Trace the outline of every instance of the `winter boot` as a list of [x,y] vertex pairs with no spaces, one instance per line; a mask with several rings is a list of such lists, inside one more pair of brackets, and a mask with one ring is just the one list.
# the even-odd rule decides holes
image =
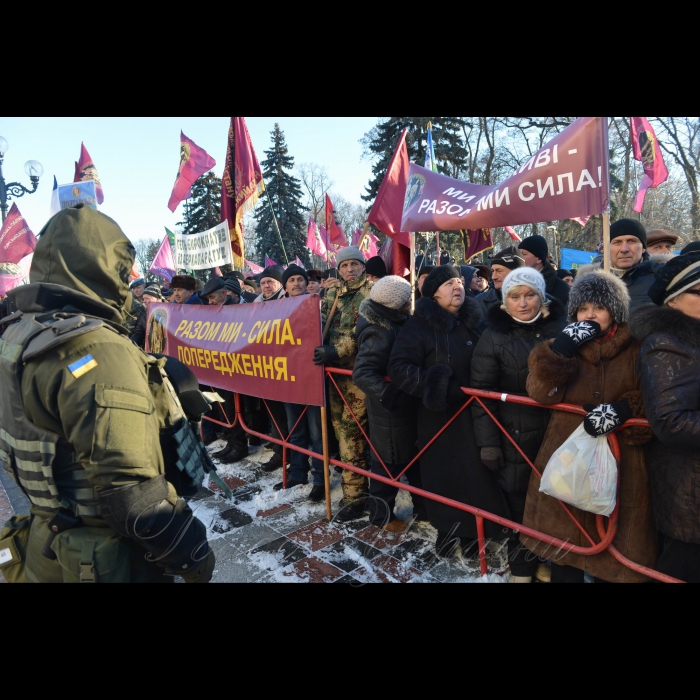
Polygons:
[[325,500],[325,485],[321,484],[317,484],[319,485],[314,485],[308,497],[308,500],[313,503],[317,503]]
[[261,467],[262,471],[266,473],[271,473],[278,470],[282,468],[282,457],[276,453],[265,463]]
[[238,448],[233,448],[228,454],[218,460],[223,464],[233,464],[241,461],[249,456],[248,449],[242,450]]
[[394,519],[389,523],[381,529],[387,532],[393,534],[398,534],[405,533],[409,528],[409,524],[399,519]]
[[227,456],[234,448],[234,443],[228,442],[224,447],[224,448],[218,451],[211,454],[212,459],[220,459]]
[[365,505],[364,499],[347,500],[343,499],[340,503],[340,511],[335,517],[335,521],[342,523],[348,522],[359,519],[364,515]]

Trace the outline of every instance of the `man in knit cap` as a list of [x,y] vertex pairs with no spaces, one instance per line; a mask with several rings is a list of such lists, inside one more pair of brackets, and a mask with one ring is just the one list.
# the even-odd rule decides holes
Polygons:
[[[328,330],[324,345],[315,349],[314,363],[353,370],[357,353],[357,343],[355,332],[361,303],[369,297],[372,285],[366,277],[364,256],[357,246],[343,248],[337,255],[338,269],[342,282],[338,281],[328,288],[321,307],[321,313]],[[329,390],[331,410],[334,430],[339,443],[341,461],[367,470],[367,445],[361,430],[367,430],[367,421],[365,395],[352,381],[350,377],[335,375],[334,379],[362,428],[358,426],[344,401],[333,387]],[[343,474],[343,499],[340,513],[335,517],[342,522],[357,519],[364,512],[367,487],[367,478],[346,470]]]
[[366,267],[366,273],[367,277],[371,282],[375,282],[387,276],[387,269],[384,260],[378,255],[367,260]]
[[545,238],[539,235],[534,235],[524,239],[519,245],[518,249],[525,262],[525,266],[533,268],[539,271],[545,279],[546,285],[546,293],[559,301],[566,306],[568,302],[570,287],[557,276],[555,268],[549,261],[549,253],[548,244]]
[[486,313],[493,306],[501,306],[503,302],[501,290],[503,281],[511,271],[525,266],[524,259],[516,247],[509,247],[502,250],[491,259],[491,279],[492,287],[475,298],[482,303]]
[[270,266],[261,273],[260,284],[262,292],[254,301],[259,303],[278,300],[285,297],[285,293],[282,284],[282,274],[276,266]]
[[621,279],[627,287],[630,295],[630,310],[634,311],[638,307],[652,304],[647,292],[655,281],[654,273],[661,265],[652,261],[646,250],[648,244],[646,229],[638,220],[623,218],[612,224],[610,234],[611,239],[610,250],[611,272]]

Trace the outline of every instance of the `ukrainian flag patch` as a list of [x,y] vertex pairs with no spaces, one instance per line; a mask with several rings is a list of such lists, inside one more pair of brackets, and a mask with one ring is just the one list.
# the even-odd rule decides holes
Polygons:
[[75,378],[79,378],[91,370],[98,366],[97,361],[90,355],[88,355],[69,366],[68,369]]

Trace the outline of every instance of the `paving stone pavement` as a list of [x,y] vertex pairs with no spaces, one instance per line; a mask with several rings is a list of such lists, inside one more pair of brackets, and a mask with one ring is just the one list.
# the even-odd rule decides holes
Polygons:
[[[250,457],[233,465],[218,465],[218,473],[232,490],[233,498],[227,501],[218,487],[208,479],[190,504],[196,515],[207,527],[209,539],[217,560],[213,583],[344,583],[357,586],[373,583],[446,583],[505,582],[503,575],[507,566],[504,548],[495,547],[489,556],[490,576],[481,578],[478,560],[457,558],[448,562],[436,556],[434,546],[437,533],[428,523],[412,523],[408,533],[391,535],[371,525],[366,515],[349,523],[327,522],[325,503],[313,504],[307,500],[312,485],[301,486],[285,491],[274,491],[274,485],[282,481],[281,469],[271,475],[262,471],[261,466],[273,454],[268,449],[250,447]],[[408,522],[413,510],[410,495],[400,490],[395,515]],[[14,508],[0,482],[0,524],[10,518]],[[331,470],[333,514],[338,511],[337,505],[342,496],[340,475]],[[224,446],[223,442],[215,442],[208,448],[212,453]],[[5,486],[10,490],[16,487],[5,478]],[[20,502],[14,490],[12,501]]]

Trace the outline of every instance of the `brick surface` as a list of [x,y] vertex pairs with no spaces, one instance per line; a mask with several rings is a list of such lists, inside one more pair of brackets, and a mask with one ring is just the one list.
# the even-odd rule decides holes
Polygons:
[[336,567],[315,557],[308,557],[292,564],[289,571],[282,572],[284,576],[295,576],[304,580],[309,583],[332,583],[337,581],[344,577],[345,573]]
[[326,521],[319,521],[288,534],[288,538],[304,546],[313,552],[317,552],[338,542],[344,539],[344,534],[339,531],[332,525]]

